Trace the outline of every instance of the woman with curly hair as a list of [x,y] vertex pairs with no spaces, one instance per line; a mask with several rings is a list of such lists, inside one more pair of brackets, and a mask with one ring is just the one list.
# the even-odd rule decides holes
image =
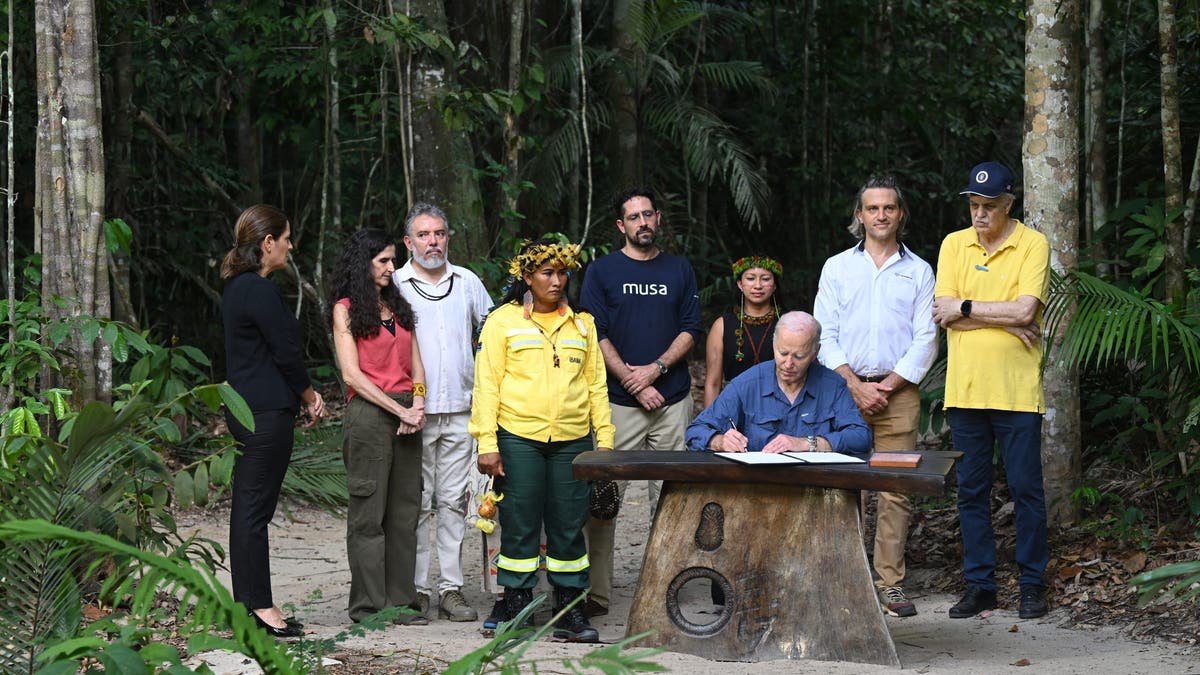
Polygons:
[[254,432],[244,427],[227,411],[227,425],[241,448],[233,469],[229,546],[233,598],[245,605],[260,626],[274,637],[299,637],[302,625],[284,615],[272,598],[268,532],[293,449],[295,420],[302,406],[312,425],[325,414],[324,401],[312,386],[303,360],[299,322],[288,310],[273,283],[266,277],[285,266],[292,246],[290,225],[286,216],[274,206],[260,204],[244,209],[235,226],[235,243],[223,260],[221,276],[225,281],[222,304],[228,383],[240,394],[254,415]]
[[555,589],[555,610],[563,615],[556,621],[555,637],[577,642],[598,642],[598,633],[588,622],[579,603],[562,611],[589,587],[588,556],[582,528],[588,517],[588,483],[572,477],[572,462],[579,453],[591,450],[593,430],[599,450],[611,450],[615,432],[607,393],[606,372],[593,317],[572,309],[565,298],[569,271],[579,268],[579,247],[547,239],[525,244],[508,268],[514,278],[505,296],[483,324],[477,357],[472,414],[467,430],[479,440],[478,466],[481,472],[496,478],[496,491],[505,494],[500,506],[501,544],[497,567],[497,582],[506,589],[488,621],[511,620],[531,602],[539,563],[539,534],[545,528],[547,578]]
[[[348,609],[351,619],[357,622],[380,610],[394,606],[420,611],[414,581],[417,521],[420,507],[422,448],[420,432],[425,422],[424,371],[416,338],[414,312],[392,282],[396,252],[394,241],[382,231],[368,229],[355,232],[347,241],[332,279],[332,321],[336,355],[347,390],[347,405],[343,422],[343,449],[348,482],[347,547],[352,581]],[[393,621],[401,625],[425,625],[429,620],[417,613],[404,613]]]

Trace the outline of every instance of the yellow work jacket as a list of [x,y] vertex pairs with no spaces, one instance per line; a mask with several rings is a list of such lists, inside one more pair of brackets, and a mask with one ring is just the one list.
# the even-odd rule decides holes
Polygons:
[[615,430],[612,424],[605,369],[592,316],[565,308],[565,313],[554,317],[549,331],[525,316],[523,307],[514,302],[500,306],[489,315],[482,329],[476,361],[472,409],[468,430],[479,441],[479,454],[498,452],[497,431],[498,426],[523,438],[544,442],[576,440],[595,429],[598,447],[612,448]]

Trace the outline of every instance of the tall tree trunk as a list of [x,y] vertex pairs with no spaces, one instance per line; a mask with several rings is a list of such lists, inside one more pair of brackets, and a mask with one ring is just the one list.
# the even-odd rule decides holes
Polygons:
[[[582,159],[578,159],[572,167],[566,181],[568,194],[566,195],[568,216],[565,230],[571,241],[579,241],[582,232],[580,195],[583,164]],[[571,18],[571,47],[572,61],[576,61],[576,55],[581,53],[582,45],[582,25],[581,8],[582,0],[571,0],[570,6]],[[568,91],[568,106],[572,113],[580,114],[581,125],[585,123],[582,117],[581,88],[584,78],[583,64],[577,62],[576,66],[578,70],[572,78]]]
[[[108,121],[105,131],[108,142],[106,189],[107,193],[107,213],[114,217],[124,219],[131,228],[135,225],[129,200],[132,171],[133,123],[136,113],[133,103],[134,75],[132,64],[133,42],[130,36],[127,23],[120,21],[113,53],[114,72],[111,78],[112,90],[104,92],[110,103],[105,111]],[[138,328],[139,323],[132,299],[129,255],[123,250],[119,249],[109,254],[113,302],[113,318]]]
[[[1183,190],[1181,140],[1181,127],[1179,111],[1177,60],[1177,31],[1175,17],[1174,0],[1158,0],[1161,94],[1161,117],[1166,207],[1168,213],[1184,204]],[[1164,262],[1168,301],[1176,300],[1183,302],[1186,291],[1186,250],[1184,245],[1183,218],[1175,217],[1168,222],[1166,228],[1166,256]]]
[[1107,163],[1106,156],[1106,124],[1107,110],[1105,98],[1104,17],[1104,0],[1089,0],[1089,15],[1086,34],[1088,50],[1087,69],[1087,141],[1088,173],[1086,183],[1089,187],[1085,243],[1091,250],[1091,257],[1098,261],[1098,271],[1102,277],[1108,276],[1110,266],[1104,243],[1096,234],[1105,225],[1108,218]]
[[259,203],[263,200],[261,146],[256,119],[253,91],[254,84],[252,74],[244,72],[240,72],[235,75],[232,85],[232,92],[235,98],[235,116],[237,147],[236,152],[239,176],[246,186],[237,197],[242,204],[252,205]]
[[[415,59],[411,85],[412,110],[411,129],[412,139],[411,156],[413,195],[414,200],[438,203],[448,214],[455,237],[451,255],[462,262],[485,257],[490,244],[484,218],[482,201],[477,181],[472,172],[476,160],[466,134],[454,132],[446,127],[438,103],[443,91],[452,85],[445,60],[441,55],[422,50]],[[446,32],[446,17],[442,0],[411,0],[411,16],[423,18],[429,27],[442,32]]]
[[[111,314],[107,257],[104,246],[104,219],[105,179],[96,25],[93,0],[37,0],[35,9],[38,107],[35,182],[35,219],[43,260],[42,296],[44,311],[52,318],[86,315],[105,319]],[[75,331],[72,338],[72,356],[63,369],[77,402],[109,399],[111,391],[111,355],[107,345]]]
[[[15,292],[16,282],[14,261],[15,227],[15,209],[16,197],[15,192],[14,121],[16,100],[14,95],[12,47],[14,43],[14,12],[10,4],[8,13],[7,36],[7,44],[9,48],[3,55],[3,64],[4,94],[8,100],[4,119],[6,140],[4,160],[5,185],[4,189],[5,203],[5,236],[3,262],[3,284],[6,292],[8,329],[7,336],[9,345],[16,344],[15,313]],[[15,382],[10,381],[7,386],[0,388],[0,410],[6,411],[10,409],[15,393]]]
[[1200,137],[1198,135],[1187,199],[1183,216],[1185,232],[1184,241],[1185,249],[1189,247],[1191,239],[1190,234],[1195,221],[1198,200],[1200,202]]
[[[1028,0],[1026,16],[1024,146],[1025,214],[1030,224],[1044,233],[1050,242],[1052,268],[1061,273],[1078,268],[1079,210],[1079,99],[1078,95],[1080,15],[1078,0]],[[1072,364],[1058,363],[1059,343],[1047,345],[1050,355],[1044,374],[1046,409],[1043,427],[1042,459],[1050,522],[1060,525],[1073,524],[1079,517],[1078,507],[1069,497],[1081,483],[1080,425],[1078,371]]]
[[[510,104],[505,112],[505,124],[503,133],[506,171],[504,178],[506,186],[503,192],[503,209],[501,214],[515,219],[518,212],[519,184],[519,162],[521,138],[518,126],[519,112]],[[508,69],[507,76],[507,88],[511,98],[523,97],[520,89],[523,64],[523,50],[525,9],[523,0],[510,0]]]
[[613,164],[614,180],[618,186],[641,183],[643,179],[639,140],[638,105],[640,94],[637,90],[642,64],[640,51],[633,38],[636,33],[633,23],[635,7],[632,0],[613,0],[613,39],[612,46],[617,52],[617,63],[624,65],[612,70],[610,100],[615,102],[612,121],[612,140],[614,147],[609,156]]

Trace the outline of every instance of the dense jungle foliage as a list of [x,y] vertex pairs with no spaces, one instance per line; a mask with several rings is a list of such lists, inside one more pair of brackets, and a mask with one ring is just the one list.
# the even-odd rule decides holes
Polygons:
[[[445,204],[455,230],[449,258],[476,270],[498,298],[505,260],[520,240],[555,230],[601,253],[618,240],[609,195],[628,184],[646,183],[660,192],[669,249],[687,256],[697,268],[707,321],[733,299],[728,263],[748,253],[768,253],[783,261],[783,307],[810,310],[823,260],[853,243],[846,231],[856,189],[870,174],[893,172],[905,187],[911,218],[905,243],[933,265],[944,234],[965,225],[965,201],[957,194],[971,165],[994,158],[1021,172],[1026,103],[1026,4],[1012,0],[816,2],[809,0],[723,2],[600,0],[577,3],[414,0],[257,2],[96,0],[105,180],[106,253],[111,265],[112,315],[65,322],[50,315],[40,292],[43,256],[36,229],[38,85],[35,12],[40,0],[0,8],[13,27],[3,42],[13,73],[13,95],[3,100],[13,119],[14,216],[4,229],[15,245],[0,280],[16,301],[4,303],[0,387],[12,393],[0,448],[0,502],[5,520],[34,518],[106,533],[150,553],[220,558],[219,547],[177,537],[169,508],[214,500],[228,481],[231,444],[203,423],[223,403],[237,407],[223,380],[219,269],[239,208],[261,201],[278,205],[292,218],[295,264],[274,279],[302,319],[312,374],[335,391],[324,280],[345,238],[360,227],[384,227],[399,236],[408,204],[421,197]],[[1169,299],[1164,281],[1169,224],[1195,216],[1172,203],[1164,174],[1159,4],[1151,0],[1095,0],[1105,19],[1073,45],[1081,59],[1087,42],[1099,44],[1103,88],[1102,135],[1107,216],[1097,220],[1081,202],[1079,273],[1056,279],[1056,299],[1080,302],[1065,358],[1080,367],[1082,420],[1083,528],[1148,549],[1157,541],[1200,537],[1200,298],[1193,289]],[[1174,2],[1184,185],[1194,207],[1200,184],[1200,2]],[[43,386],[41,376],[60,369],[72,329],[104,341],[114,360],[111,402],[73,400],[69,390]],[[332,505],[345,499],[337,468],[338,428],[328,424],[307,437],[288,479],[291,492]],[[31,646],[76,620],[78,558],[57,556],[60,573],[22,590],[52,610],[27,638]],[[1193,288],[1200,279],[1200,256],[1189,229],[1181,263]],[[51,560],[59,545],[30,543],[28,563]],[[937,379],[926,384],[925,400],[937,404]],[[1082,129],[1095,110],[1073,111]],[[1085,168],[1079,194],[1095,182]]]

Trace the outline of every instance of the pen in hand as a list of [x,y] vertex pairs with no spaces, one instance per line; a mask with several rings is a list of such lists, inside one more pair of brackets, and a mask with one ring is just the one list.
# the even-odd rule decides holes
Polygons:
[[746,444],[747,440],[737,429],[736,424],[732,418],[726,418],[730,426],[729,431],[733,433],[736,437],[739,447],[733,445],[734,440],[727,431],[724,437],[725,439],[724,447],[726,452],[747,452]]

